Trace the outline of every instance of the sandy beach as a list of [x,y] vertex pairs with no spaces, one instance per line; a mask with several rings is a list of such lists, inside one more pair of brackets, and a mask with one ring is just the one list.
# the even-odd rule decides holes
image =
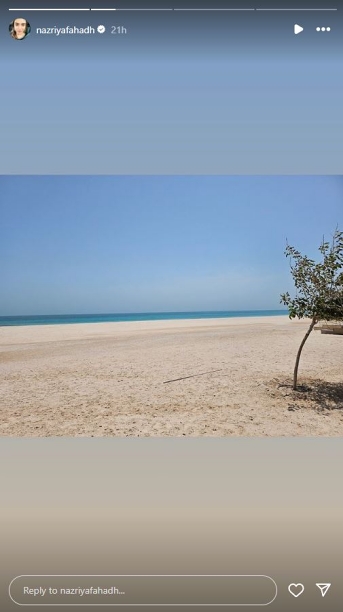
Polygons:
[[1,397],[1,414],[0,435],[5,436],[87,436],[343,436],[343,337],[324,335],[314,330],[305,346],[300,364],[299,379],[302,389],[296,393],[290,388],[297,349],[309,324],[305,321],[290,321],[287,316],[244,318],[102,323],[9,327],[0,327]]

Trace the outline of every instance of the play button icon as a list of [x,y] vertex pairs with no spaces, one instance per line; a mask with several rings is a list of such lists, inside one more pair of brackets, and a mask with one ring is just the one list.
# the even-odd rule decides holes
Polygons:
[[294,27],[294,34],[298,34],[302,32],[304,28],[298,24],[295,24]]

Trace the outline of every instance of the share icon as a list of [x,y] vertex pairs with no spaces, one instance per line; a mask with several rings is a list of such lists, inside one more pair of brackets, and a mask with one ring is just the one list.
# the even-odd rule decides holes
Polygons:
[[316,586],[320,589],[322,597],[324,597],[328,591],[331,585],[331,583],[316,583]]

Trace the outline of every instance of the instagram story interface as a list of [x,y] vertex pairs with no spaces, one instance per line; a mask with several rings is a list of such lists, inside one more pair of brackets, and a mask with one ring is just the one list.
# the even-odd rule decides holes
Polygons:
[[337,3],[216,2],[140,1],[51,3],[38,0],[1,6],[2,121],[0,189],[0,347],[2,547],[0,609],[12,612],[20,608],[102,609],[203,610],[263,607],[280,611],[338,612],[343,602],[342,574],[343,500],[340,468],[343,458],[343,159],[342,12]]

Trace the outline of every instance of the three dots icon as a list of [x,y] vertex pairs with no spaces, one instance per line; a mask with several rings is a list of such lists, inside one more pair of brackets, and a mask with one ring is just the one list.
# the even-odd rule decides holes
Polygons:
[[316,31],[319,32],[330,32],[331,30],[331,28],[329,27],[316,27]]

